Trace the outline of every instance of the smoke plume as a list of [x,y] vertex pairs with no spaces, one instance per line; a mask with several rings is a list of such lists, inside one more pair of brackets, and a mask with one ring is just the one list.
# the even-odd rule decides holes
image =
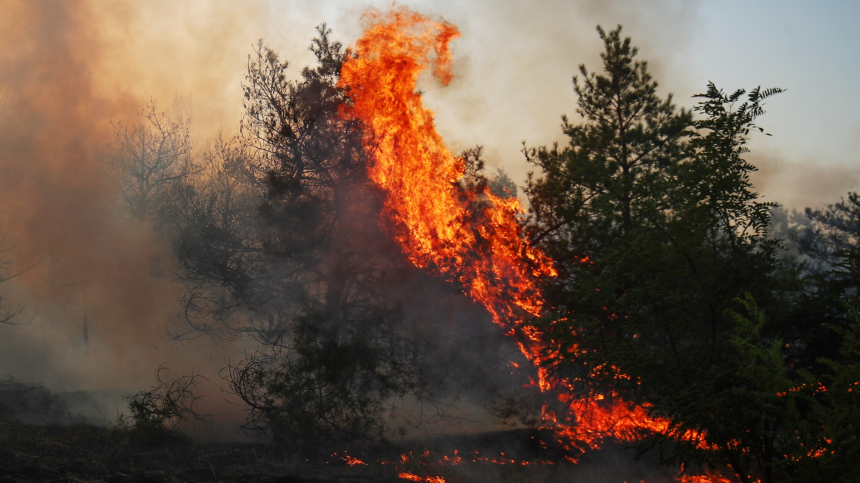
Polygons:
[[167,270],[171,247],[146,224],[123,220],[118,213],[118,194],[109,177],[102,154],[111,138],[111,121],[135,122],[141,109],[153,98],[167,105],[176,96],[197,96],[210,102],[198,103],[195,123],[200,130],[230,129],[237,124],[241,105],[236,94],[250,40],[242,37],[263,11],[253,1],[229,12],[226,2],[175,4],[160,2],[13,1],[5,2],[0,27],[0,211],[5,241],[3,252],[13,264],[8,274],[19,276],[2,284],[3,302],[19,314],[10,321],[18,325],[0,326],[0,373],[18,380],[44,383],[61,390],[108,388],[123,390],[151,386],[156,368],[163,363],[180,373],[200,370],[213,380],[229,349],[200,347],[190,351],[164,338],[164,326],[176,313],[178,288]]

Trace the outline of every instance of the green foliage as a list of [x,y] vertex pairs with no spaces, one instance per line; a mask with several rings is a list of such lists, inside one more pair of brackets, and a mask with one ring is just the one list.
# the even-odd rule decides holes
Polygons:
[[860,471],[860,319],[856,307],[850,307],[855,322],[846,329],[831,326],[842,338],[842,344],[836,358],[823,358],[819,360],[830,370],[819,378],[820,387],[826,388],[823,393],[807,397],[812,407],[810,417],[804,420],[800,431],[804,434],[813,436],[806,438],[808,442],[804,447],[814,453],[806,452],[806,466],[801,474],[806,481],[851,481]]
[[[662,101],[656,94],[657,84],[647,71],[647,63],[635,61],[637,50],[631,46],[629,38],[621,40],[620,28],[608,33],[598,29],[604,42],[603,73],[590,73],[581,65],[582,79],[574,77],[574,88],[579,96],[578,112],[583,118],[583,124],[573,125],[565,117],[563,127],[570,145],[563,147],[525,149],[526,158],[541,169],[542,177],[531,175],[525,190],[530,202],[533,239],[556,261],[560,277],[549,281],[548,299],[559,311],[554,318],[568,323],[555,323],[543,332],[551,336],[550,347],[582,344],[590,349],[575,353],[576,363],[555,366],[567,377],[586,384],[614,380],[605,361],[618,359],[638,334],[620,305],[630,301],[635,288],[659,280],[662,267],[675,267],[662,257],[669,255],[654,237],[653,226],[665,224],[673,177],[671,172],[683,149],[682,140],[691,120],[689,112],[676,112],[670,97]],[[657,276],[640,277],[631,269],[630,263],[637,265],[640,272]]]
[[[816,371],[794,365],[791,353],[795,345],[802,342],[789,343],[767,336],[765,313],[748,293],[745,299],[738,299],[746,314],[731,312],[738,324],[731,342],[736,349],[738,382],[731,389],[734,396],[746,404],[739,405],[739,415],[749,428],[763,428],[763,430],[742,432],[737,435],[743,446],[771,444],[771,457],[760,465],[764,481],[831,482],[850,482],[860,469],[860,438],[856,435],[860,424],[860,394],[860,323],[855,309],[845,306],[854,316],[854,322],[847,330],[830,324],[830,329],[841,335],[842,343],[834,358],[820,358],[818,362],[827,369]],[[749,441],[750,437],[757,437],[759,441]]]
[[[688,112],[675,113],[671,98],[661,101],[644,63],[633,61],[636,51],[617,29],[609,34],[599,30],[605,44],[604,74],[590,74],[581,66],[584,82],[575,81],[583,123],[575,126],[564,121],[570,145],[563,149],[526,149],[527,158],[542,169],[542,177],[531,176],[526,190],[532,206],[531,221],[534,238],[558,263],[560,278],[550,281],[550,302],[559,309],[552,320],[565,320],[573,327],[555,321],[545,328],[552,346],[578,343],[589,350],[560,354],[577,359],[556,367],[566,378],[621,384],[608,369],[613,364],[627,374],[646,377],[665,373],[666,381],[656,381],[661,393],[670,380],[686,385],[697,370],[705,370],[720,359],[730,322],[723,313],[735,296],[746,291],[754,291],[762,276],[772,270],[773,243],[763,239],[771,205],[758,202],[747,175],[754,167],[742,159],[747,136],[766,96],[756,88],[741,107],[733,108],[743,90],[727,97],[711,85],[696,110],[707,117],[694,123]],[[634,385],[621,389],[640,390]]]
[[[761,202],[749,179],[756,167],[744,159],[750,134],[764,131],[755,122],[764,112],[764,102],[782,89],[737,90],[728,95],[711,83],[694,108],[697,120],[659,99],[644,64],[634,61],[636,50],[616,32],[599,31],[605,43],[603,74],[583,72],[584,80],[574,79],[582,124],[563,123],[570,146],[524,150],[527,158],[541,169],[541,176],[530,176],[526,190],[532,206],[530,221],[533,240],[555,259],[561,276],[548,282],[551,313],[535,322],[548,348],[545,354],[548,371],[582,393],[615,391],[634,401],[650,403],[653,413],[673,421],[667,433],[646,439],[639,451],[658,449],[663,463],[730,468],[741,481],[852,481],[859,470],[860,327],[856,311],[860,282],[860,195],[855,194],[823,210],[806,210],[807,220],[783,221],[800,258],[779,258],[780,239],[768,233],[775,204]],[[674,436],[690,431],[706,435],[707,447]]]
[[738,456],[745,468],[755,468],[754,459],[759,458],[759,469],[765,481],[781,480],[791,474],[793,462],[786,456],[794,452],[786,452],[797,432],[803,405],[795,396],[797,387],[810,378],[809,374],[801,370],[793,370],[786,365],[785,346],[782,340],[767,337],[765,332],[766,322],[764,312],[749,293],[743,298],[739,298],[738,302],[746,315],[733,311],[728,311],[737,324],[730,341],[735,350],[736,374],[738,378],[729,390],[730,395],[737,401],[735,407],[745,430],[737,433],[738,446],[745,448],[765,448],[763,452],[747,452]]
[[[728,96],[709,82],[706,93],[695,96],[702,99],[694,110],[706,117],[695,122],[688,148],[692,150],[687,161],[682,163],[678,181],[683,187],[679,194],[679,201],[684,207],[686,217],[698,217],[703,222],[712,224],[711,229],[721,232],[736,243],[759,244],[769,224],[771,210],[776,204],[757,202],[759,196],[752,188],[749,176],[757,168],[741,157],[749,151],[746,145],[751,130],[764,131],[754,123],[756,118],[764,113],[764,99],[783,91],[777,88],[762,90],[758,87],[747,93],[742,88]],[[737,106],[746,93],[747,99]]]
[[573,124],[563,116],[563,128],[570,141],[567,147],[524,149],[527,159],[542,169],[543,177],[530,176],[526,189],[538,229],[535,237],[550,249],[550,254],[566,262],[571,261],[566,252],[586,252],[606,246],[607,240],[632,230],[660,212],[666,200],[654,196],[667,182],[665,170],[676,162],[681,146],[679,142],[691,119],[687,111],[676,112],[671,96],[661,99],[656,93],[657,85],[647,70],[647,63],[634,60],[638,50],[631,46],[629,38],[620,39],[621,27],[609,33],[597,28],[606,47],[602,55],[604,73],[589,73],[583,64],[580,68],[582,79],[574,76],[574,89],[579,97],[577,112],[583,117],[583,124]]
[[[566,147],[526,149],[527,159],[542,169],[541,177],[531,175],[526,189],[532,208],[530,219],[533,240],[554,258],[561,276],[549,282],[548,298],[553,311],[536,324],[548,346],[546,362],[551,373],[580,391],[617,392],[634,401],[650,403],[654,414],[668,417],[675,423],[669,433],[704,432],[715,450],[702,451],[694,442],[680,442],[672,436],[655,435],[640,449],[659,448],[664,462],[730,465],[742,480],[752,471],[768,472],[775,455],[779,416],[775,402],[743,390],[746,373],[739,370],[737,331],[744,328],[729,310],[737,308],[737,297],[749,293],[764,304],[778,304],[780,283],[776,241],[766,236],[774,204],[761,202],[748,177],[755,167],[743,158],[751,132],[762,132],[755,122],[764,112],[764,101],[781,89],[738,90],[728,95],[710,83],[693,110],[700,116],[694,120],[688,111],[676,112],[670,97],[661,101],[644,63],[635,61],[636,49],[616,30],[608,34],[598,29],[604,42],[603,73],[589,73],[581,66],[584,81],[574,78],[582,124],[572,125],[566,118],[563,127],[571,143]],[[767,367],[779,358],[772,340],[766,351],[755,355]]]

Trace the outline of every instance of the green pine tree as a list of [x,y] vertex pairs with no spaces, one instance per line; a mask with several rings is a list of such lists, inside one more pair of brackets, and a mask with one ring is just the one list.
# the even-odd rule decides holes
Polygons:
[[570,141],[567,147],[526,149],[527,158],[542,170],[540,175],[531,175],[525,189],[531,204],[530,222],[534,241],[555,259],[560,276],[549,282],[547,293],[552,312],[535,323],[544,336],[548,368],[558,378],[567,380],[578,391],[617,391],[630,400],[650,403],[655,415],[668,416],[677,424],[671,429],[679,434],[688,429],[706,432],[718,451],[706,451],[659,434],[645,442],[642,449],[658,447],[664,463],[730,466],[743,481],[774,448],[774,439],[756,417],[739,417],[749,398],[737,396],[733,390],[743,383],[737,371],[737,352],[731,343],[737,321],[727,311],[738,306],[737,298],[748,292],[766,306],[776,301],[777,242],[766,237],[772,204],[761,202],[748,177],[755,167],[743,159],[750,134],[760,130],[754,120],[764,113],[764,100],[781,90],[738,90],[728,95],[711,84],[694,110],[700,117],[674,107],[670,97],[661,100],[644,62],[638,62],[629,38],[621,39],[620,28],[608,33],[598,29],[605,45],[602,73],[590,73],[581,66],[582,79],[573,78],[582,123],[574,125],[565,118],[563,128]]

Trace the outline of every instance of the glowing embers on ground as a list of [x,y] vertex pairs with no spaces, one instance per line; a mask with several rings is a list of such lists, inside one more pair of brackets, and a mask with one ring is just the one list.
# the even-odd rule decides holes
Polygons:
[[[342,115],[360,119],[368,130],[365,145],[373,157],[368,172],[370,179],[385,193],[383,216],[387,227],[413,264],[436,271],[448,280],[460,284],[467,295],[484,306],[507,335],[514,336],[524,354],[538,369],[540,390],[567,386],[565,381],[550,381],[540,359],[542,348],[540,335],[532,328],[521,326],[524,318],[541,314],[544,303],[540,289],[540,279],[557,275],[550,259],[539,250],[527,244],[517,219],[523,210],[515,198],[498,198],[484,189],[479,191],[465,188],[459,184],[465,173],[465,162],[451,153],[435,129],[433,112],[423,106],[416,84],[421,73],[432,66],[434,75],[443,85],[451,81],[449,43],[460,34],[453,25],[431,19],[402,7],[396,7],[387,12],[372,11],[364,15],[368,27],[342,68],[339,86],[347,90],[353,105],[343,108]],[[576,423],[545,410],[546,423],[553,425],[560,437],[570,438],[590,448],[597,448],[607,436],[624,442],[639,439],[643,431],[666,431],[669,421],[650,418],[645,408],[627,403],[617,397],[596,398],[564,400]],[[700,440],[701,434],[679,435]]]
[[[331,454],[326,464],[345,464],[355,468],[375,466],[377,472],[379,467],[390,467],[399,478],[405,480],[432,483],[444,483],[448,481],[447,477],[426,474],[437,472],[447,467],[454,467],[465,465],[472,467],[484,465],[506,465],[522,467],[541,465],[553,466],[556,462],[545,459],[526,459],[502,452],[485,454],[475,450],[464,452],[455,449],[441,452],[433,452],[427,450],[403,453],[397,459],[378,455],[374,456],[362,453],[357,457],[346,452]],[[455,476],[454,481],[460,481]]]
[[422,477],[411,473],[406,472],[398,473],[398,477],[405,480],[422,482],[433,483],[446,483],[445,479],[441,477],[435,476]]
[[[430,465],[437,466],[457,466],[465,464],[487,464],[520,466],[541,465],[554,465],[555,462],[545,459],[524,459],[509,455],[504,452],[500,452],[497,454],[487,455],[475,450],[464,452],[455,449],[447,452],[437,453],[431,453],[428,449],[418,454],[411,452],[400,455],[401,463],[408,463],[412,461],[420,460]],[[382,462],[382,464],[392,464],[389,462]]]
[[359,459],[349,455],[344,456],[340,458],[350,466],[361,465],[365,465],[367,464],[363,461]]
[[[509,454],[503,451],[494,451],[482,452],[477,450],[461,451],[456,449],[438,450],[424,449],[404,452],[398,456],[393,455],[371,454],[360,452],[357,457],[346,452],[332,454],[326,464],[347,465],[356,470],[355,476],[367,471],[375,476],[384,475],[396,476],[402,480],[432,483],[455,483],[461,481],[477,481],[476,476],[491,478],[491,475],[500,475],[489,468],[505,466],[514,467],[501,474],[514,475],[525,478],[535,477],[527,481],[547,481],[546,478],[558,477],[566,480],[577,473],[567,473],[578,464],[573,458],[558,459],[534,455],[527,457],[521,453]],[[676,477],[680,483],[733,483],[731,479],[721,476],[718,472],[711,470],[702,475],[685,474],[683,464]],[[664,481],[665,476],[653,475],[660,481]],[[635,480],[641,483],[649,483],[654,480]],[[498,481],[493,478],[484,481]],[[751,482],[760,483],[758,479]],[[559,470],[554,472],[551,468]]]

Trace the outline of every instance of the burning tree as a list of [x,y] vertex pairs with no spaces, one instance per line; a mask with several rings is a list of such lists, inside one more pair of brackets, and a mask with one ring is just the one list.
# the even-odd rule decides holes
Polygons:
[[[521,211],[517,199],[500,198],[487,191],[487,184],[469,182],[474,163],[469,156],[458,158],[449,152],[434,127],[432,112],[423,107],[414,83],[422,70],[433,66],[435,77],[445,84],[450,78],[448,44],[458,33],[450,24],[438,22],[401,7],[385,13],[372,11],[366,15],[370,27],[355,48],[358,56],[345,62],[340,83],[348,88],[353,104],[346,112],[365,122],[373,136],[364,142],[374,157],[369,176],[386,195],[383,213],[387,228],[414,265],[434,271],[446,280],[456,283],[466,295],[483,305],[506,334],[517,342],[524,357],[537,365],[536,387],[552,393],[569,386],[570,380],[548,372],[544,360],[552,360],[553,351],[576,352],[576,344],[560,348],[546,343],[537,329],[523,322],[544,312],[545,305],[540,282],[556,275],[550,259],[539,249],[527,244],[519,217]],[[597,404],[603,397],[580,398],[560,393],[561,419],[545,405],[542,420],[567,441],[565,448],[598,446],[601,440],[612,436],[627,440],[637,437],[644,429],[667,429],[668,422],[650,418],[643,408],[613,397],[604,404]],[[702,439],[695,433],[684,436],[693,439]]]
[[247,334],[261,344],[243,360],[232,363],[223,373],[230,387],[250,408],[248,428],[270,432],[278,441],[309,451],[324,443],[395,437],[398,425],[417,425],[444,413],[445,372],[460,357],[453,344],[442,348],[450,336],[438,326],[446,321],[446,304],[457,294],[423,276],[409,264],[379,223],[380,197],[367,178],[369,159],[364,143],[366,136],[362,123],[339,115],[348,99],[337,83],[346,52],[323,25],[311,48],[319,65],[303,69],[299,82],[287,79],[288,64],[261,43],[249,63],[244,88],[246,112],[238,140],[214,145],[203,173],[183,189],[183,200],[169,213],[178,234],[176,249],[181,267],[179,277],[186,282],[184,328],[174,333],[181,338],[203,333],[232,339]]

